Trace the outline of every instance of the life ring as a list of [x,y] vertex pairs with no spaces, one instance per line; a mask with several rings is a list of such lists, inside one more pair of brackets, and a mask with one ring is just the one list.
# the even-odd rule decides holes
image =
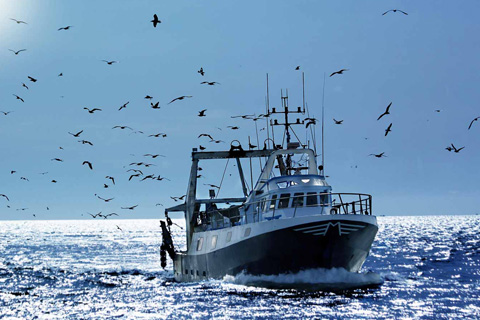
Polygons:
[[330,211],[330,214],[335,215],[337,214],[337,209],[336,208],[332,208]]

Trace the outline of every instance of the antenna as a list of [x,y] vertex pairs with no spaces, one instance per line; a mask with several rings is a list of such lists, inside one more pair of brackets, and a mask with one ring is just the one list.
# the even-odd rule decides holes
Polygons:
[[267,112],[266,110],[266,121],[267,125],[266,127],[268,144],[268,148],[270,148],[270,144],[269,127],[269,119],[268,119],[270,115],[269,102],[269,81],[268,72],[266,75],[266,88],[267,92],[266,103]]
[[324,110],[325,92],[325,71],[324,73],[323,91],[322,98],[322,174],[324,175],[325,170],[324,151]]
[[305,113],[305,86],[304,73],[302,70],[302,82],[303,98],[303,113]]

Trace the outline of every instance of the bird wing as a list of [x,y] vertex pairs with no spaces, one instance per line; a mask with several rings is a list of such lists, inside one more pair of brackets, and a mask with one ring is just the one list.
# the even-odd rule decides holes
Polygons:
[[406,15],[407,15],[409,14],[401,10],[396,10]]
[[468,131],[476,120],[477,121],[478,118],[476,118],[472,120],[468,128]]
[[336,74],[337,74],[337,72],[333,72],[332,75],[331,73],[329,77],[331,77]]
[[386,112],[382,114],[377,118],[377,121],[381,119],[383,116],[387,114]]

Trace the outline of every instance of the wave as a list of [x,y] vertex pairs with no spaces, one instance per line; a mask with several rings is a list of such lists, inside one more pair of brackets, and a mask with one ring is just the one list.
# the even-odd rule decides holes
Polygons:
[[342,268],[338,268],[326,269],[318,268],[299,271],[298,273],[291,273],[275,275],[253,275],[242,273],[235,276],[228,276],[224,277],[224,281],[236,284],[274,289],[290,289],[332,291],[339,291],[363,288],[372,288],[377,287],[383,284],[384,280],[379,274],[372,272],[360,273],[350,272]]

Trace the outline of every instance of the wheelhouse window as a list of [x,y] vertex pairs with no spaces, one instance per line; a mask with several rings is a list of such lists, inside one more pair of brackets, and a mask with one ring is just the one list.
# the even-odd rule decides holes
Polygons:
[[229,232],[227,233],[226,242],[230,242],[232,237],[232,232]]
[[283,208],[287,208],[289,203],[290,198],[290,194],[281,194],[279,200],[278,208],[280,209]]
[[306,205],[309,206],[317,206],[318,204],[318,197],[317,193],[313,192],[308,192],[307,194]]
[[328,205],[329,201],[329,195],[327,194],[321,194],[320,197],[320,202],[322,206],[324,206]]
[[213,235],[215,236],[212,236],[211,241],[211,249],[215,249],[216,248],[217,240],[217,235]]
[[198,239],[197,244],[197,251],[201,251],[202,250],[203,242],[203,237],[202,237]]
[[294,193],[294,197],[292,203],[292,207],[303,207],[304,201],[304,193]]
[[273,210],[275,207],[276,203],[277,195],[272,195],[271,202],[270,200],[270,205],[269,209]]

